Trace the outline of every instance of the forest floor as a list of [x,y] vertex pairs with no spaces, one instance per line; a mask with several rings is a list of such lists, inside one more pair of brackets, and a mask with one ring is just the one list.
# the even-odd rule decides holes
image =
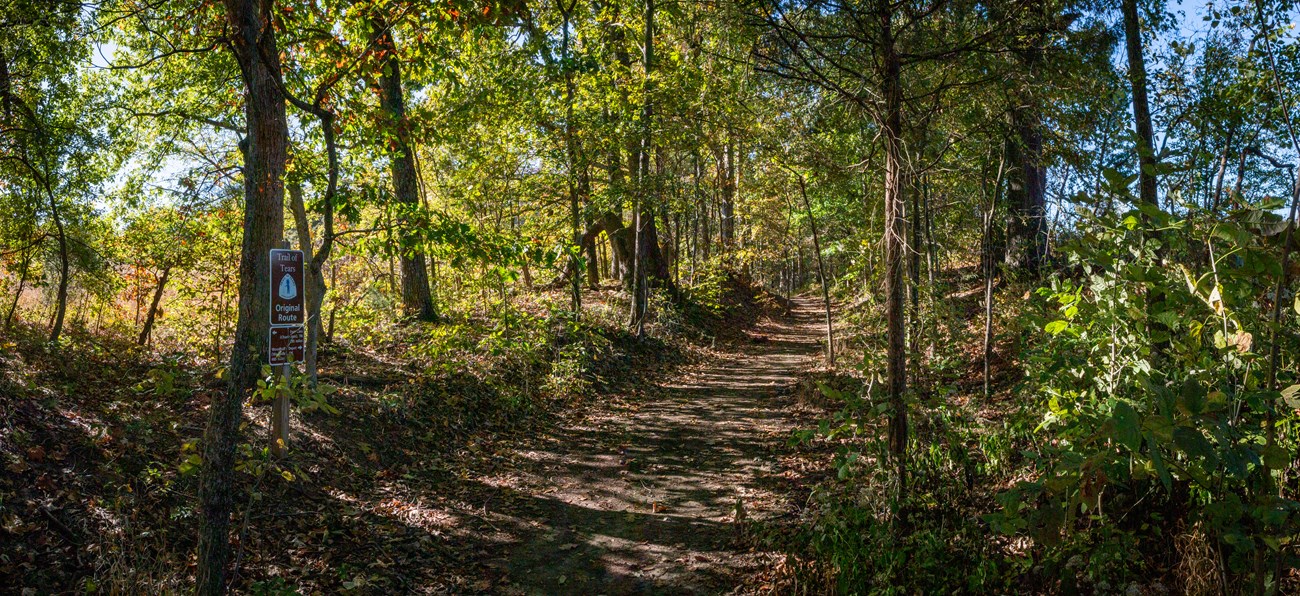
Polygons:
[[750,340],[719,347],[705,360],[673,369],[628,395],[608,396],[567,420],[498,454],[510,462],[478,480],[501,497],[484,503],[484,514],[477,521],[486,535],[495,534],[503,547],[484,553],[493,591],[508,594],[722,594],[762,588],[752,581],[780,555],[756,546],[745,534],[745,526],[791,510],[789,478],[780,473],[780,456],[795,425],[786,397],[820,351],[819,304],[810,299],[794,299],[788,317],[768,318],[749,332]]
[[[232,586],[237,593],[270,594],[708,594],[773,592],[788,558],[770,539],[770,529],[791,526],[812,483],[829,468],[788,444],[792,429],[815,425],[814,415],[795,402],[796,384],[820,363],[820,303],[810,299],[783,300],[748,285],[729,283],[721,311],[680,315],[674,331],[639,341],[620,329],[597,326],[568,345],[584,348],[586,385],[570,396],[536,397],[548,368],[517,362],[513,345],[494,358],[481,345],[423,361],[402,355],[405,344],[386,349],[342,345],[326,359],[321,376],[338,390],[328,400],[341,412],[295,411],[288,459],[267,459],[267,407],[259,403],[245,409],[246,441],[239,448],[240,490],[236,500]],[[60,351],[48,348],[38,327],[23,326],[0,340],[0,593],[62,592],[177,593],[192,590],[197,512],[196,448],[210,400],[224,392],[215,368],[133,347],[125,338],[77,331]],[[594,308],[616,308],[605,291],[583,299]]]

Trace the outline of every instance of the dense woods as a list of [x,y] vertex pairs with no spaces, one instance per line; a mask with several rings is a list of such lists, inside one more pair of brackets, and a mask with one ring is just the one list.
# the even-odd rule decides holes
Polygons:
[[[667,0],[0,0],[0,591],[144,593],[970,593],[1281,594],[1300,590],[1295,537],[1300,529],[1300,269],[1294,228],[1300,203],[1300,7],[1288,1],[911,0],[674,2]],[[302,362],[270,367],[272,303],[293,298],[304,311]],[[273,278],[272,248],[302,251],[301,281]],[[284,441],[271,403],[291,411]]]

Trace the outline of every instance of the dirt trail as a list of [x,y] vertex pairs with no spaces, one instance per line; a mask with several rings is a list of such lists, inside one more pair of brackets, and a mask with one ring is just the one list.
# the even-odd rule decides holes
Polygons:
[[810,367],[821,346],[818,303],[810,299],[796,299],[790,317],[766,321],[753,331],[760,341],[720,349],[717,357],[699,365],[683,368],[647,387],[640,397],[595,404],[586,416],[514,449],[506,458],[510,463],[481,480],[502,496],[482,520],[496,530],[495,558],[486,564],[500,574],[487,589],[506,594],[718,594],[731,592],[771,556],[745,545],[735,522],[739,509],[743,520],[762,519],[786,508],[774,457],[793,427],[779,395],[790,388],[799,372]]

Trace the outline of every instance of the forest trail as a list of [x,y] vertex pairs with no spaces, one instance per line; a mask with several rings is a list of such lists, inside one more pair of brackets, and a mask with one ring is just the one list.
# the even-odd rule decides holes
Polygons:
[[733,592],[746,576],[760,571],[772,555],[746,545],[736,520],[739,510],[741,521],[763,519],[788,509],[776,458],[794,426],[781,397],[812,364],[821,347],[820,303],[810,298],[795,299],[788,317],[767,320],[751,331],[758,340],[719,348],[706,362],[682,368],[648,386],[640,396],[593,403],[587,415],[517,447],[508,459],[514,464],[481,480],[506,494],[482,521],[496,530],[500,556],[484,564],[501,574],[487,589],[505,594],[717,594]]

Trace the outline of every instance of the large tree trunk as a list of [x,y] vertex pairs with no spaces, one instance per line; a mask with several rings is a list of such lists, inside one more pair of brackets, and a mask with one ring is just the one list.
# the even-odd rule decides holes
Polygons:
[[672,289],[673,285],[671,280],[668,260],[664,253],[659,237],[658,227],[653,214],[647,206],[642,212],[642,240],[644,244],[642,253],[644,272],[651,287]]
[[993,249],[993,224],[1004,174],[1005,154],[999,161],[997,174],[994,181],[993,188],[989,190],[985,181],[985,193],[988,197],[987,209],[984,215],[981,263],[984,277],[984,290],[985,298],[983,347],[982,351],[983,377],[983,393],[986,400],[991,399],[991,362],[993,339],[992,319],[994,310],[994,283],[996,264]]
[[884,110],[879,116],[885,148],[885,219],[884,234],[885,256],[885,296],[887,351],[887,398],[890,409],[889,444],[897,475],[898,498],[906,494],[906,453],[908,437],[908,422],[906,398],[907,378],[907,360],[904,323],[905,253],[906,248],[903,187],[904,175],[903,171],[901,62],[895,45],[892,28],[892,7],[886,0],[878,0],[878,16],[880,23],[880,69]]
[[0,115],[4,116],[4,120],[7,124],[12,118],[12,108],[13,106],[11,77],[8,66],[8,60],[3,50],[3,46],[0,46]]
[[[605,212],[597,219],[591,222],[585,231],[576,240],[579,251],[586,253],[593,264],[587,270],[588,283],[594,289],[599,282],[598,274],[592,272],[596,267],[596,243],[602,232],[609,238],[614,254],[614,268],[619,271],[631,266],[626,261],[631,258],[632,246],[631,231],[622,224],[621,217],[611,212]],[[561,282],[571,281],[576,274],[577,263],[571,260],[566,263],[564,271],[554,282],[557,288]]]
[[920,194],[917,176],[905,176],[905,183],[910,190],[910,206],[906,206],[904,215],[909,227],[908,257],[909,297],[910,305],[908,321],[908,347],[913,366],[919,366],[921,315],[919,303],[919,291],[921,259],[918,243],[921,237]]
[[[582,242],[586,238],[580,238],[580,246],[585,251],[587,284],[590,289],[595,290],[599,285],[599,272],[600,268],[595,239],[594,237],[590,243]],[[578,197],[585,198],[590,205],[591,187],[589,169],[584,165],[580,172],[578,183]]]
[[[611,247],[611,276],[622,281],[627,289],[632,289],[631,271],[633,264],[633,236],[632,229],[624,225],[622,218],[622,201],[617,199],[612,209],[599,214],[599,223],[607,234]],[[616,197],[626,190],[626,181],[623,169],[622,150],[616,145],[610,149],[608,169],[609,184]]]
[[241,70],[245,91],[247,134],[243,173],[245,201],[244,226],[240,264],[240,287],[238,315],[225,395],[212,395],[204,441],[199,493],[200,509],[196,592],[202,596],[225,594],[226,568],[230,553],[228,534],[234,499],[234,461],[243,404],[259,378],[261,360],[266,351],[269,299],[269,250],[281,242],[283,223],[283,186],[288,132],[275,36],[271,26],[272,0],[225,0],[231,46]]
[[390,166],[395,197],[400,213],[398,225],[402,252],[400,257],[402,274],[401,291],[404,315],[423,321],[433,321],[437,318],[428,277],[425,255],[422,248],[415,246],[415,235],[410,232],[407,221],[408,212],[419,207],[418,181],[409,124],[405,112],[400,63],[393,38],[382,20],[375,18],[372,23],[377,47],[384,51],[384,66],[380,78],[380,105],[388,118],[387,127],[391,127]]
[[[1142,42],[1137,0],[1122,0],[1121,7],[1123,14],[1126,47],[1129,70],[1128,75],[1132,88],[1132,98],[1137,151],[1139,160],[1139,181],[1140,199],[1142,203],[1158,207],[1156,171],[1157,164],[1153,143],[1153,132],[1147,93],[1147,77]],[[1160,304],[1164,302],[1164,291],[1153,285],[1146,297],[1148,320],[1148,332],[1152,340],[1152,358],[1159,371],[1159,362],[1169,347],[1169,329],[1154,316]]]
[[611,257],[617,277],[629,283],[633,256],[633,231],[628,227],[624,225],[621,215],[613,212],[606,212],[600,215],[599,224],[609,239],[612,253]]
[[926,250],[926,266],[929,285],[932,291],[935,287],[935,271],[937,266],[936,243],[934,238],[933,215],[931,207],[929,178],[925,177],[921,186],[921,207],[924,220],[923,226]]
[[1011,114],[1014,137],[1010,142],[1014,167],[1008,190],[1008,228],[1005,261],[1011,267],[1033,273],[1038,271],[1046,252],[1045,200],[1046,170],[1042,157],[1041,114],[1032,106],[1017,106]]
[[1233,141],[1236,131],[1234,127],[1228,131],[1223,150],[1220,156],[1214,181],[1212,198],[1207,205],[1208,210],[1212,213],[1217,213],[1220,207],[1223,193],[1223,186],[1227,167],[1228,159],[1231,153],[1233,145]]
[[137,341],[138,345],[144,346],[149,340],[156,316],[170,273],[170,267],[165,267],[162,271],[157,280],[157,285],[143,326]]

